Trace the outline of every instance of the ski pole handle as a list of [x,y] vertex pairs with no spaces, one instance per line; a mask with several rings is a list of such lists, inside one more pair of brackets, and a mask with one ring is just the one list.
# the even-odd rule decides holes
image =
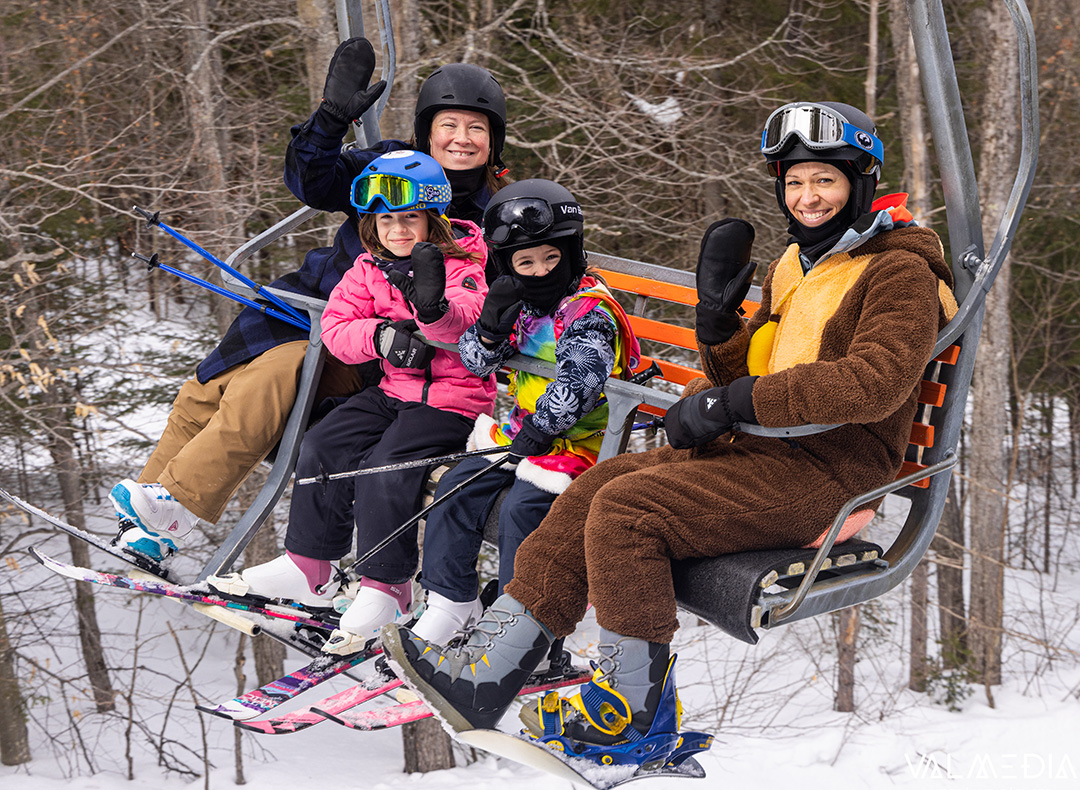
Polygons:
[[268,292],[264,292],[264,287],[255,283],[236,269],[230,266],[177,231],[159,220],[160,211],[152,213],[137,206],[133,206],[133,210],[145,219],[148,226],[157,226],[192,250],[238,279],[260,296],[266,299],[298,320],[307,322],[306,316],[274,295]]
[[[363,563],[385,548],[402,535],[410,528],[414,526],[431,511],[452,497],[471,483],[501,466],[509,459],[509,454],[504,457],[496,460],[489,465],[481,469],[421,510],[345,569],[345,573],[353,572]],[[500,448],[505,453],[507,448]]]
[[302,322],[294,317],[240,296],[219,286],[170,266],[160,263],[157,252],[147,257],[136,252],[131,256],[148,264],[148,271],[158,268],[176,276],[181,279],[260,311],[266,315],[281,320],[306,331],[310,331],[310,323],[306,321]]

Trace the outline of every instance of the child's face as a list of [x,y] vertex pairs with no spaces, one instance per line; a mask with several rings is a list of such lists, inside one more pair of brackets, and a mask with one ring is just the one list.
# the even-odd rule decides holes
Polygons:
[[561,251],[553,245],[544,244],[539,246],[516,250],[512,254],[511,264],[514,270],[518,275],[540,277],[545,276],[554,269],[561,259]]
[[383,247],[397,257],[404,258],[409,256],[415,243],[427,240],[429,227],[427,211],[407,211],[376,214],[376,227],[379,240]]

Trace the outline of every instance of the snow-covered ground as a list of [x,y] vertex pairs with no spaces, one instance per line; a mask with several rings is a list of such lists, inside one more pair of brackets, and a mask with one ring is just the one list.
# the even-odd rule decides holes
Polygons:
[[[906,689],[905,593],[896,592],[867,609],[858,667],[857,713],[843,714],[831,710],[836,661],[827,617],[765,633],[756,648],[740,644],[688,616],[677,636],[678,678],[688,726],[716,733],[713,749],[699,759],[709,776],[697,786],[681,779],[649,780],[653,788],[788,786],[807,788],[970,788],[974,790],[1072,790],[1080,785],[1080,677],[1075,624],[1080,579],[1073,564],[1050,591],[1034,571],[1010,571],[1007,597],[1012,603],[1005,683],[992,689],[993,705],[983,689],[975,687],[956,712]],[[96,599],[119,695],[134,699],[137,723],[128,735],[127,702],[121,698],[116,715],[97,715],[86,695],[65,582],[27,560],[0,575],[3,590],[35,588],[35,601],[47,595],[66,604],[32,619],[41,641],[27,640],[31,624],[19,624],[20,654],[32,657],[40,670],[21,663],[26,689],[52,698],[34,698],[31,710],[34,761],[22,766],[0,768],[3,790],[110,790],[127,778],[165,790],[198,786],[224,788],[235,783],[234,728],[226,721],[198,715],[192,701],[227,698],[236,692],[234,665],[239,636],[170,601],[115,590],[99,589]],[[520,790],[537,790],[570,785],[514,763],[481,755],[475,763],[459,751],[459,768],[425,775],[404,775],[400,732],[356,733],[328,722],[297,734],[278,737],[241,733],[244,779],[259,790],[293,790],[300,786],[375,788],[502,788],[511,782]],[[1037,617],[1050,627],[1072,628],[1058,654],[1033,643]],[[573,650],[587,654],[596,629],[589,617],[571,641]],[[62,700],[47,672],[72,679]],[[347,679],[325,686],[326,694],[347,687]],[[156,744],[160,744],[173,771],[163,769]],[[52,538],[48,544],[63,557],[63,539]],[[254,687],[250,660],[245,688]],[[293,654],[287,665],[298,666],[303,660]],[[79,721],[78,736],[68,723]]]

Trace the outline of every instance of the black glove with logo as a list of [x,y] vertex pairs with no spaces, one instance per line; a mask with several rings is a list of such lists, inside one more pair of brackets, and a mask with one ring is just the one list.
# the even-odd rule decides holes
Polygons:
[[697,289],[699,301],[696,308],[696,332],[698,340],[705,345],[717,345],[730,339],[739,328],[740,320],[737,310],[748,293],[757,265],[749,261],[755,234],[753,226],[743,219],[725,218],[710,225],[703,235],[697,267]]
[[411,319],[394,322],[385,322],[376,329],[375,344],[377,353],[393,366],[399,368],[413,368],[422,369],[430,363],[437,349],[427,345],[418,337],[412,334],[418,330],[417,322]]
[[480,328],[480,338],[495,345],[508,339],[523,307],[524,286],[515,276],[503,275],[492,284],[486,298],[478,321]]
[[375,65],[375,55],[371,44],[361,36],[343,41],[338,47],[329,65],[319,112],[337,122],[335,130],[340,130],[342,137],[347,130],[348,124],[357,121],[364,112],[372,106],[381,94],[386,85],[385,80],[368,87]]
[[736,422],[752,424],[758,424],[752,398],[752,390],[757,376],[747,376],[734,380],[731,385],[711,388],[682,399],[669,408],[664,419],[665,430],[670,444],[677,449],[686,449],[704,445],[731,429]]

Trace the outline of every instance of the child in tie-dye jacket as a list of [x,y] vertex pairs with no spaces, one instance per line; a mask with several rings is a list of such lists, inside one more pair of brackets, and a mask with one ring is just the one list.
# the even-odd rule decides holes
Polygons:
[[[514,183],[497,193],[485,212],[484,225],[490,255],[503,274],[492,284],[478,321],[460,338],[459,349],[463,365],[478,376],[490,376],[517,352],[555,364],[555,379],[514,370],[508,390],[515,403],[506,421],[501,424],[483,414],[476,420],[469,449],[507,446],[510,461],[467,485],[427,517],[421,583],[428,592],[427,608],[414,630],[434,642],[444,642],[481,612],[476,565],[487,519],[504,489],[509,489],[499,508],[499,588],[511,579],[516,548],[540,524],[555,499],[577,476],[596,463],[609,413],[602,389],[608,376],[628,376],[639,360],[640,349],[625,313],[604,284],[586,270],[581,207],[568,190],[552,181],[532,179]],[[465,460],[442,478],[437,496],[446,492],[492,462],[490,456]]]

